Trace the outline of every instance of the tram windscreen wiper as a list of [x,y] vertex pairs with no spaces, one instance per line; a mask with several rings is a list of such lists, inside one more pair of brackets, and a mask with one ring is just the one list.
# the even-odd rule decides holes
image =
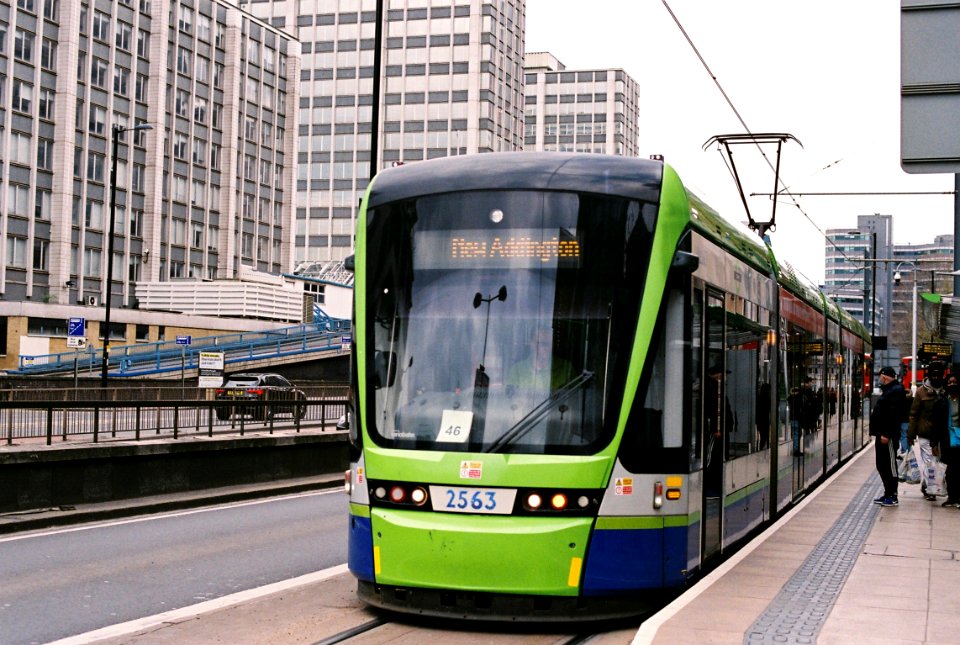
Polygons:
[[594,376],[593,372],[585,370],[575,377],[534,407],[521,419],[487,447],[483,452],[495,452],[501,448],[514,443],[524,436],[533,428],[557,405],[561,404],[585,386]]

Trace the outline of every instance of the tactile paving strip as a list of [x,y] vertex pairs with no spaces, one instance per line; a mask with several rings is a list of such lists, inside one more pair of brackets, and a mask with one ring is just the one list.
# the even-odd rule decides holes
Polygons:
[[770,604],[744,635],[744,645],[793,643],[813,645],[861,551],[864,543],[879,514],[880,506],[872,502],[880,486],[879,474],[873,473],[820,542]]

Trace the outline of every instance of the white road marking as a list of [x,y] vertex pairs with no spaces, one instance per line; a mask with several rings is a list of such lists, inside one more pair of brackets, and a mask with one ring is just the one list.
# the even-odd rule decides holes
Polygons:
[[100,640],[125,636],[166,623],[176,622],[221,609],[243,602],[259,598],[268,595],[323,581],[348,572],[346,563],[324,570],[214,599],[178,609],[114,625],[56,641],[49,645],[77,645],[96,642]]
[[273,496],[260,499],[220,504],[199,508],[176,511],[161,512],[125,519],[98,521],[93,521],[92,523],[75,526],[31,532],[0,538],[0,543],[46,536],[64,534],[68,533],[149,521],[236,508],[267,503],[282,500],[319,495],[334,494],[344,494],[341,487],[285,495]]

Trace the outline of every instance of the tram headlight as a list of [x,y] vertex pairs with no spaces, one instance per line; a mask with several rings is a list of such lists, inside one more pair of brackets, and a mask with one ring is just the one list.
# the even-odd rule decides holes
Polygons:
[[561,493],[555,493],[551,498],[551,507],[556,510],[563,510],[567,505],[567,496]]
[[387,491],[384,487],[380,486],[376,488],[375,487],[374,491],[374,496],[378,499],[384,499]]
[[536,493],[530,493],[527,498],[527,504],[528,508],[533,509],[539,509],[542,505],[543,501],[540,495]]
[[427,499],[427,494],[426,490],[420,487],[416,487],[411,493],[410,497],[412,502],[417,505],[422,505]]

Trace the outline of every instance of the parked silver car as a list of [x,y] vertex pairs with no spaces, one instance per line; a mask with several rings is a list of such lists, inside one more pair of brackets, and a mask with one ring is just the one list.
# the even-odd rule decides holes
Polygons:
[[[291,414],[297,421],[306,415],[306,395],[281,375],[272,373],[241,373],[228,376],[222,386],[216,390],[216,400],[221,401],[231,401],[239,404],[232,406],[221,406],[217,408],[217,419],[224,420],[231,418],[235,415],[249,415],[255,420],[264,420],[268,415],[272,417],[278,414]],[[256,403],[261,401],[269,403],[264,405]],[[252,405],[242,405],[248,402]]]

